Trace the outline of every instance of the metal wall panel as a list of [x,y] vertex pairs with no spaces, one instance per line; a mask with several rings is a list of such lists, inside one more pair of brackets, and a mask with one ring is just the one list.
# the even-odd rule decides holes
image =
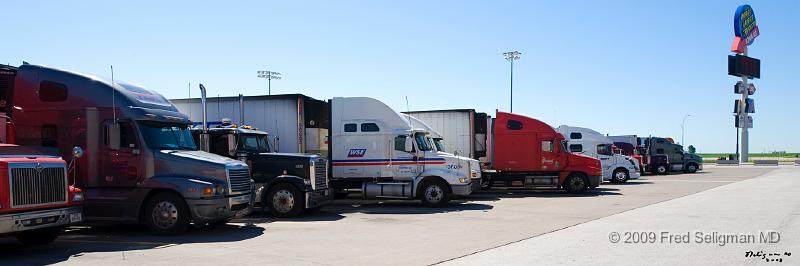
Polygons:
[[[244,102],[245,116],[245,124],[253,126],[270,134],[271,145],[276,137],[278,139],[278,143],[277,147],[279,152],[296,153],[302,152],[298,144],[297,105],[297,98],[281,99],[249,99],[245,98]],[[223,118],[230,118],[233,122],[238,124],[240,121],[239,103],[238,99],[218,99],[211,97],[207,99],[207,115],[209,122],[218,122]],[[202,111],[199,99],[192,99],[190,103],[185,100],[172,101],[182,113],[189,115],[191,120],[197,124],[202,122]]]
[[455,154],[457,150],[459,156],[467,156],[471,158],[475,157],[474,151],[472,147],[473,137],[471,133],[472,129],[470,122],[470,113],[465,111],[437,111],[435,112],[408,112],[406,113],[423,121],[440,134],[445,139],[446,152]]

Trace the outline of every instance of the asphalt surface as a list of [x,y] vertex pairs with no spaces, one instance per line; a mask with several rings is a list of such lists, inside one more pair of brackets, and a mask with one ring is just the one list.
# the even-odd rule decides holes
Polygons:
[[[448,207],[437,209],[421,207],[416,201],[364,201],[354,198],[339,200],[317,212],[293,219],[276,219],[264,214],[251,215],[224,226],[194,229],[178,237],[154,237],[142,226],[73,227],[53,244],[39,247],[27,247],[16,243],[13,238],[0,238],[0,265],[24,264],[111,265],[242,264],[246,265],[281,264],[365,265],[369,264],[422,265],[441,263],[468,264],[512,264],[594,262],[617,265],[632,256],[650,262],[674,253],[684,255],[706,255],[706,261],[687,261],[699,264],[718,262],[746,263],[740,249],[728,250],[734,247],[750,247],[729,245],[719,248],[709,245],[696,250],[712,249],[711,254],[685,253],[681,247],[650,245],[651,253],[625,252],[632,249],[646,249],[648,245],[623,244],[611,245],[609,239],[610,232],[639,231],[721,230],[749,232],[756,230],[778,230],[782,235],[781,243],[797,243],[797,199],[787,199],[786,192],[796,190],[800,167],[707,167],[702,173],[649,176],[623,184],[604,183],[598,190],[579,196],[553,191],[511,191],[497,190],[475,194]],[[798,251],[797,245],[763,251]],[[726,221],[734,221],[744,227],[727,227]],[[784,227],[776,226],[777,221],[789,221]]]

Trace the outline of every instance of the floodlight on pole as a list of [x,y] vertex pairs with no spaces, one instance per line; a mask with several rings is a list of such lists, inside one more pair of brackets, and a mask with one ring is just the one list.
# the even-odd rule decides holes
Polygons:
[[258,76],[256,77],[260,78],[264,78],[268,80],[268,95],[271,95],[271,80],[276,79],[276,80],[281,79],[281,73],[273,71],[265,70],[263,71],[257,71]]
[[510,62],[511,69],[510,78],[510,112],[514,113],[513,112],[513,65],[515,60],[519,60],[520,58],[521,53],[517,51],[511,51],[507,52],[503,53],[504,58]]

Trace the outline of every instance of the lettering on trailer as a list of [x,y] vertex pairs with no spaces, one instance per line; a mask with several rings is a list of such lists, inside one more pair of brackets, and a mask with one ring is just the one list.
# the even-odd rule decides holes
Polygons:
[[[395,165],[410,165],[423,164],[427,165],[436,164],[446,164],[446,160],[443,158],[420,158],[416,159],[408,158],[391,159],[385,158],[387,159],[361,159],[339,160],[333,160],[332,163],[333,166],[365,166],[386,165],[390,164]],[[355,149],[351,149],[351,151]]]
[[350,149],[348,153],[348,158],[360,158],[364,157],[365,153],[366,153],[366,149]]

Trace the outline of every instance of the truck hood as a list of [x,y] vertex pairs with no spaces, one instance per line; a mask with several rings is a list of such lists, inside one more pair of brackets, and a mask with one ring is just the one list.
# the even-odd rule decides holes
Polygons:
[[201,151],[173,150],[159,150],[154,152],[155,175],[170,175],[196,177],[210,178],[227,182],[227,169],[247,169],[247,165],[243,162]]
[[579,154],[569,153],[569,167],[573,170],[581,170],[586,172],[590,176],[602,176],[602,169],[601,162],[599,159],[585,155]]

